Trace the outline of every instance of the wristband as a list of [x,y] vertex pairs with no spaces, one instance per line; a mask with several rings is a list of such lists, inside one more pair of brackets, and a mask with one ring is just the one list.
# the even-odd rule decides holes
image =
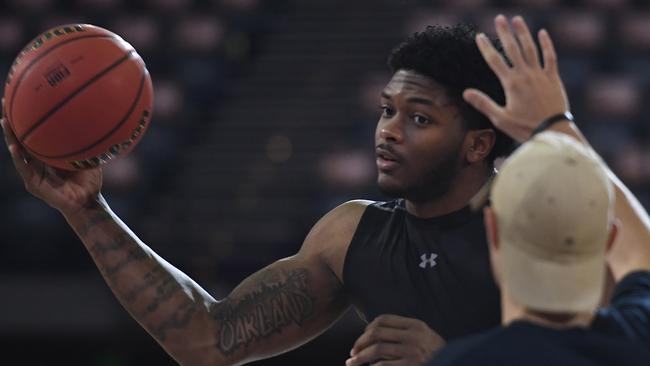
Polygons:
[[531,137],[547,129],[556,123],[562,121],[567,120],[573,122],[574,118],[572,114],[568,111],[560,114],[554,115],[546,119],[539,124],[533,131]]

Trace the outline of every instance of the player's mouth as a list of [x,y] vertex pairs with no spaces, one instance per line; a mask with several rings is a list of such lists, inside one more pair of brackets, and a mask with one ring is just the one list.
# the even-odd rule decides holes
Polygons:
[[399,157],[388,147],[384,145],[379,145],[376,149],[376,162],[377,166],[380,171],[385,172],[396,169],[399,164]]

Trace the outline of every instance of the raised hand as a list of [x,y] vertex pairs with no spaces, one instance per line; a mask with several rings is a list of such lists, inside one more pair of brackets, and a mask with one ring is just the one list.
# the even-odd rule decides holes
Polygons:
[[432,359],[434,354],[445,344],[444,340],[424,322],[420,320],[393,315],[381,315],[372,321],[366,328],[364,332],[356,341],[351,352],[351,356],[346,362],[346,366],[356,366],[368,363],[375,365],[423,365]]
[[67,171],[53,168],[42,163],[28,154],[21,146],[17,140],[7,120],[4,118],[0,120],[6,144],[16,169],[22,178],[26,189],[35,196],[41,199],[64,214],[72,214],[89,205],[94,204],[99,196],[102,183],[102,173],[101,168],[77,171]]
[[466,101],[489,118],[494,125],[520,142],[528,139],[535,128],[546,118],[569,111],[569,104],[563,84],[558,72],[556,53],[551,39],[546,30],[541,30],[538,35],[543,61],[540,65],[538,49],[524,20],[519,15],[512,19],[512,30],[503,14],[495,18],[496,31],[511,65],[509,65],[484,34],[479,34],[476,38],[477,44],[485,60],[498,77],[504,89],[506,100],[506,106],[500,106],[484,93],[475,89],[465,89],[463,96]]

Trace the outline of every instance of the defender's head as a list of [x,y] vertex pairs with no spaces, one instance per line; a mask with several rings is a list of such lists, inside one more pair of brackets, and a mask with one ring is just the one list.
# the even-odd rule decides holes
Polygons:
[[605,255],[616,234],[613,216],[614,200],[613,188],[603,164],[593,152],[569,136],[554,132],[544,132],[524,144],[505,162],[495,180],[491,192],[491,208],[486,208],[485,217],[493,269],[503,291],[514,303],[536,312],[568,314],[594,311],[598,306],[603,290],[606,271]]

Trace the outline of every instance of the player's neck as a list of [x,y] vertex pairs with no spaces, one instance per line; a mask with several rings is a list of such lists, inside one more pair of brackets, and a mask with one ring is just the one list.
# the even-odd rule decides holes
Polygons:
[[508,295],[502,293],[502,324],[506,326],[513,322],[522,320],[545,327],[555,329],[564,329],[576,327],[587,327],[591,324],[594,315],[586,312],[576,313],[556,313],[542,312],[529,309],[511,300]]
[[446,193],[434,199],[426,201],[418,201],[406,200],[406,208],[409,213],[420,218],[430,218],[442,216],[459,210],[468,205],[470,200],[474,197],[489,180],[492,177],[491,170],[479,169],[463,169],[458,175]]

